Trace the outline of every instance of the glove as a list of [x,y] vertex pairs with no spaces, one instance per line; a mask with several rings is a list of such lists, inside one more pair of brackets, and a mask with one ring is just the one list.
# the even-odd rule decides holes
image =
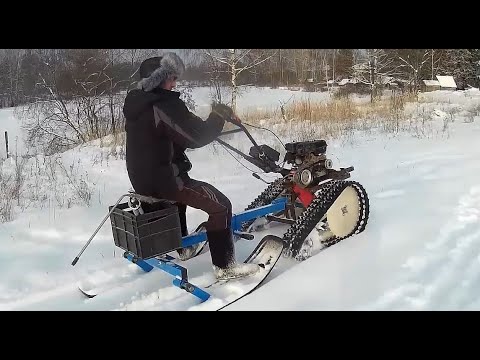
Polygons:
[[178,167],[180,175],[181,174],[188,173],[192,168],[192,164],[189,160],[185,153],[182,153],[181,157],[175,161],[175,163]]
[[214,112],[224,119],[225,121],[230,122],[234,117],[234,113],[232,109],[226,105],[222,104],[213,103],[212,108],[212,112]]

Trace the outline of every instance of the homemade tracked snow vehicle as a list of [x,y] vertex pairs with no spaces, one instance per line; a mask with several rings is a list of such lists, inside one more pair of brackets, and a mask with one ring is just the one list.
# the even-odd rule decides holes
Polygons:
[[[325,248],[353,235],[361,233],[366,227],[369,215],[369,199],[363,186],[355,181],[346,181],[355,167],[334,169],[332,160],[326,157],[327,145],[326,140],[286,143],[285,148],[286,152],[284,156],[283,166],[276,165],[280,158],[279,152],[266,145],[258,145],[253,138],[242,124],[237,124],[253,143],[248,156],[242,153],[221,140],[216,140],[224,146],[237,153],[266,173],[273,172],[283,176],[271,183],[244,211],[247,211],[269,205],[279,199],[285,199],[285,209],[275,214],[268,214],[262,217],[263,223],[276,221],[290,225],[282,240],[285,244],[285,250],[284,255],[301,261],[306,259],[312,255],[313,243],[308,237],[315,228],[322,234],[321,243]],[[242,224],[241,231],[250,231],[255,229],[255,220],[250,220]]]
[[[255,285],[250,287],[242,296],[252,291],[259,286],[282,255],[300,261],[310,257],[314,248],[312,234],[318,235],[324,249],[365,230],[369,216],[369,199],[363,186],[358,182],[349,180],[353,167],[334,169],[332,162],[326,155],[327,141],[320,140],[286,143],[283,161],[279,166],[280,153],[268,145],[259,145],[241,122],[231,121],[239,128],[224,132],[221,136],[243,131],[252,143],[249,154],[245,154],[219,138],[217,142],[239,155],[266,173],[277,173],[280,177],[269,184],[263,192],[257,196],[243,212],[232,215],[232,232],[239,238],[252,240],[254,231],[269,223],[276,222],[289,226],[282,237],[268,235],[263,238],[245,262],[257,262],[266,270]],[[121,196],[115,205],[111,206],[107,215],[72,263],[74,265],[104,223],[110,218],[115,245],[125,250],[124,257],[148,272],[156,267],[169,273],[175,277],[173,284],[205,301],[211,294],[189,282],[186,268],[180,265],[169,253],[199,243],[207,243],[206,233],[200,225],[195,232],[182,237],[177,207],[167,201],[130,192]],[[82,289],[87,296],[92,297],[98,293]],[[127,196],[128,202],[120,203]],[[258,179],[265,181],[254,173]]]

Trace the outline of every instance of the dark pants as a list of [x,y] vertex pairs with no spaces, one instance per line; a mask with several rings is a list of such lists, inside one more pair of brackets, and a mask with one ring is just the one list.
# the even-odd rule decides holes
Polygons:
[[205,211],[209,216],[205,226],[213,265],[224,268],[233,262],[234,258],[234,246],[231,231],[232,206],[229,200],[226,196],[213,186],[207,183],[189,178],[185,178],[182,190],[168,196],[166,200],[176,201],[179,211],[183,237],[188,234],[186,218],[186,208],[188,206]]

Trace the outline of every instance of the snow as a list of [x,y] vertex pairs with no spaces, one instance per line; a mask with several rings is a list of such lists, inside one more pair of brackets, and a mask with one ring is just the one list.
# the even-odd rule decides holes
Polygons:
[[[379,131],[358,132],[346,139],[328,140],[327,154],[333,161],[335,168],[353,166],[352,180],[360,182],[366,188],[371,204],[369,222],[364,232],[337,244],[300,263],[282,257],[262,287],[225,310],[475,310],[479,308],[480,276],[480,147],[476,145],[480,134],[480,90],[471,89],[467,91],[435,91],[422,94],[420,104],[409,104],[406,111],[423,124],[422,130],[395,134]],[[24,202],[14,201],[14,219],[0,224],[0,310],[111,310],[132,311],[155,310],[213,310],[223,301],[215,296],[202,305],[195,297],[172,285],[173,277],[159,269],[146,273],[122,257],[123,251],[114,246],[111,229],[107,220],[74,267],[72,262],[115,202],[131,188],[127,175],[121,147],[110,146],[111,139],[102,139],[49,158],[33,157],[24,165],[27,173],[22,189]],[[236,213],[241,211],[268,185],[258,180],[218,145],[209,145],[204,148],[187,152],[193,164],[192,177],[210,182],[228,196]],[[240,109],[278,107],[280,100],[310,96],[322,101],[327,99],[326,93],[309,93],[277,89],[259,89],[249,88],[239,101]],[[213,279],[210,255],[206,253],[186,263],[191,283],[201,287]],[[276,225],[258,233],[254,241],[239,240],[236,244],[236,258],[243,260],[265,234],[283,235],[284,225]],[[93,299],[87,299],[77,290],[77,283],[91,281],[118,284]],[[0,130],[22,137],[11,108],[0,111]],[[203,212],[188,207],[187,217],[190,231],[207,218]],[[251,132],[258,142],[278,146],[278,142],[268,131],[256,130]],[[208,89],[196,89],[194,95],[200,115],[208,103]],[[226,141],[248,152],[249,142],[242,133],[227,137]],[[13,174],[17,165],[12,157],[1,164],[3,175]],[[270,174],[261,176],[270,181],[277,177]],[[243,162],[248,168],[257,170],[253,165]],[[238,286],[231,291],[243,291]]]
[[440,86],[440,82],[437,80],[423,80],[424,84],[427,86]]
[[[282,90],[286,88],[273,89],[269,88],[257,88],[249,86],[243,86],[238,89],[240,97],[236,100],[238,108],[245,112],[253,110],[257,111],[279,109],[279,104],[289,101],[300,101],[308,99],[318,102],[328,100],[329,95],[325,92],[304,92],[300,91]],[[196,102],[196,113],[203,118],[207,115],[210,108],[210,103],[209,96],[211,91],[207,86],[193,89],[192,95]],[[227,105],[231,100],[227,92],[222,92],[222,98]]]
[[456,87],[457,87],[454,79],[453,76],[440,76],[438,75],[436,76],[441,87],[446,88],[452,88],[456,89]]

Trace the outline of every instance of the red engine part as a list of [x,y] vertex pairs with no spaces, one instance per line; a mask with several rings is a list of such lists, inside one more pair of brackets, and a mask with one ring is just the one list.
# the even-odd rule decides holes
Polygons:
[[297,194],[297,196],[305,207],[308,207],[313,200],[315,196],[311,192],[306,189],[302,188],[295,184],[293,187],[293,191]]

